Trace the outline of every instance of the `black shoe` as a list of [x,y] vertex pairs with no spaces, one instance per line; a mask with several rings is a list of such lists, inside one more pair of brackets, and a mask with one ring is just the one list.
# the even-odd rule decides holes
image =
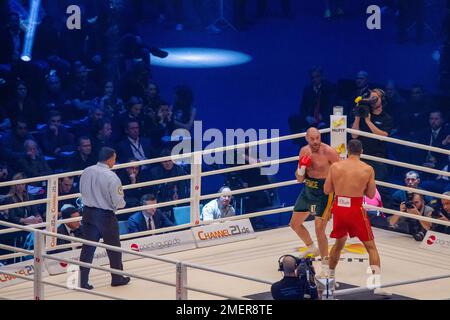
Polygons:
[[93,290],[94,288],[93,286],[88,283],[84,284],[83,283],[80,287],[80,288],[88,290]]
[[130,281],[131,279],[128,277],[122,277],[121,279],[117,281],[113,281],[111,284],[112,287],[115,287],[127,285]]

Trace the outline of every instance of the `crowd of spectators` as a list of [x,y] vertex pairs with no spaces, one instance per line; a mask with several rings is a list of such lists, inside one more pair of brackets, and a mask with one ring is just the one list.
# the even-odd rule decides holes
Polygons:
[[[329,114],[333,114],[333,106],[343,106],[350,126],[354,129],[386,137],[392,137],[443,149],[450,150],[450,126],[448,120],[448,107],[450,100],[446,96],[427,94],[421,84],[414,84],[408,91],[397,88],[393,80],[388,80],[385,85],[372,84],[367,71],[358,72],[354,81],[342,80],[335,84],[325,80],[323,70],[318,67],[310,69],[311,84],[304,88],[298,113],[291,116],[288,121],[292,132],[304,132],[310,127],[325,128],[330,126]],[[397,145],[353,134],[353,138],[358,138],[363,142],[364,154],[384,159],[390,159],[430,168],[449,172],[450,157],[445,154]],[[436,213],[437,217],[443,220],[447,219],[444,208],[445,202],[417,193],[395,190],[379,186],[379,198],[367,199],[367,203],[414,214],[432,216],[434,212],[440,212],[442,216]],[[404,170],[376,161],[364,160],[375,169],[377,180],[401,185],[403,180],[406,187],[421,189],[439,194],[450,191],[450,181],[448,176]],[[410,219],[405,219],[378,213],[373,215],[375,224],[412,234],[416,240],[421,240],[428,229],[440,227]],[[355,111],[355,97],[361,97],[375,101],[370,107],[369,115],[365,118]]]

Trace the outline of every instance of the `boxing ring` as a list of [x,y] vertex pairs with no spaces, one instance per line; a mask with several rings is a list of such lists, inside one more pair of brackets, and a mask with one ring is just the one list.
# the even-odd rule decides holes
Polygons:
[[[0,286],[2,279],[23,280],[13,285],[0,287],[0,299],[147,299],[252,299],[256,294],[270,291],[270,285],[281,278],[275,263],[282,254],[299,254],[298,248],[302,243],[290,228],[282,228],[256,233],[250,238],[228,243],[158,254],[152,254],[124,248],[119,248],[62,235],[55,233],[57,226],[64,223],[83,220],[79,218],[62,220],[57,218],[58,201],[79,198],[80,194],[58,196],[57,183],[60,178],[81,175],[82,171],[54,175],[0,183],[0,187],[46,181],[47,185],[47,198],[1,206],[0,211],[31,205],[47,204],[46,223],[23,226],[0,221],[0,225],[7,228],[0,230],[0,235],[22,231],[34,233],[35,243],[33,251],[0,244],[1,248],[15,253],[0,256],[0,260],[32,256],[28,273],[18,272],[11,269],[0,268]],[[190,197],[173,201],[119,210],[115,214],[120,215],[148,209],[184,204],[190,205],[190,222],[173,227],[121,235],[122,243],[137,237],[147,237],[151,235],[176,234],[203,227],[242,222],[250,218],[292,212],[293,207],[285,207],[210,221],[199,221],[200,202],[219,197],[220,193],[202,195],[202,177],[279,164],[286,164],[298,161],[298,155],[285,158],[218,170],[202,172],[202,156],[210,154],[303,138],[306,132],[292,135],[167,157],[117,165],[113,170],[159,163],[163,161],[189,159],[191,169],[188,175],[124,186],[124,190],[155,185],[182,180],[190,180]],[[450,253],[437,253],[424,250],[406,235],[374,228],[374,233],[381,257],[383,273],[382,287],[391,289],[397,294],[416,299],[450,299]],[[83,263],[75,259],[60,257],[47,252],[77,247],[82,243],[118,252],[135,257],[124,263],[124,271],[113,270],[101,265]],[[340,151],[342,158],[347,153],[342,147],[348,134],[355,134],[413,148],[450,155],[450,151],[406,141],[376,135],[347,128],[346,123],[334,122],[333,115],[331,128],[320,130],[322,134],[331,133],[331,145]],[[336,297],[372,291],[366,285],[366,263],[341,263],[336,272],[337,281],[357,287],[336,291]],[[90,268],[95,289],[91,291],[68,285],[67,279],[71,277],[70,273],[50,275],[44,269],[49,261]],[[450,173],[406,163],[364,155],[361,158],[395,166],[449,177]],[[450,222],[367,205],[368,209],[448,226]],[[299,184],[295,179],[256,187],[235,190],[228,194],[235,195],[269,189],[280,188]],[[376,185],[450,200],[448,196],[376,180]],[[107,284],[109,277],[109,272],[132,277],[131,285],[120,288],[110,288]],[[56,238],[74,242],[66,245],[56,245]],[[308,221],[305,226],[313,232],[314,224]],[[327,235],[331,230],[332,223],[328,224]]]

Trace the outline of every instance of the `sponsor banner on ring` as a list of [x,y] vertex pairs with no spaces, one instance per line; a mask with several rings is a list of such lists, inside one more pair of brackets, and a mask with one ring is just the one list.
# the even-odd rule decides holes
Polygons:
[[192,228],[192,232],[195,238],[196,243],[198,248],[212,246],[216,245],[221,244],[256,238],[253,228],[249,219],[243,219],[245,220],[233,221],[228,221],[221,223],[213,224]]
[[[34,269],[34,263],[33,259],[22,262],[5,266],[0,267],[0,272],[2,271],[28,277],[32,280],[35,272]],[[12,276],[0,273],[0,288],[3,288],[19,284],[24,282],[27,280],[22,279]],[[48,276],[48,272],[43,267],[43,272],[42,276],[44,277]]]
[[450,255],[450,235],[435,232],[431,231],[428,231],[422,242],[420,246],[423,250],[424,249],[445,254]]
[[331,139],[330,143],[331,147],[335,149],[339,155],[341,159],[347,159],[347,136],[346,132],[347,124],[347,117],[340,115],[331,115]]
[[[182,231],[145,237],[132,240],[122,241],[120,246],[124,249],[145,253],[154,254],[158,255],[182,251],[196,248],[194,239],[190,230]],[[50,260],[46,259],[47,271],[52,275],[60,274],[67,272],[68,264],[60,261]],[[94,257],[93,264],[101,266],[110,264],[109,262],[106,249],[101,248],[97,248]],[[56,254],[55,257],[65,258],[78,261],[80,255],[81,249],[78,249]],[[124,262],[139,259],[139,256],[128,254],[124,254],[122,259]]]

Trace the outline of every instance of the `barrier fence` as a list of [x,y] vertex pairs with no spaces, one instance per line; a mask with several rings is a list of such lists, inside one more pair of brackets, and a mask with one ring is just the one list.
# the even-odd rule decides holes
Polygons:
[[[33,251],[23,249],[0,244],[0,248],[16,253],[0,256],[0,260],[33,255],[35,270],[41,270],[43,260],[57,260],[76,265],[129,276],[170,286],[176,287],[176,299],[186,299],[188,290],[195,291],[232,299],[241,299],[241,297],[233,297],[220,293],[187,286],[187,268],[191,268],[263,283],[270,284],[268,281],[246,276],[164,258],[157,256],[109,246],[103,243],[96,243],[77,238],[62,235],[55,233],[56,227],[60,224],[82,220],[82,217],[62,220],[55,218],[56,213],[49,210],[58,206],[58,201],[77,198],[81,195],[75,194],[62,196],[58,196],[58,188],[50,190],[50,186],[57,184],[58,179],[65,177],[79,176],[83,171],[79,171],[47,176],[0,183],[0,187],[39,182],[45,181],[49,189],[45,198],[36,200],[0,206],[0,211],[40,204],[47,204],[46,223],[27,226],[16,225],[0,221],[0,226],[8,227],[0,231],[0,235],[20,231],[34,232],[35,238],[35,246]],[[158,180],[144,182],[137,184],[123,186],[125,190],[155,185],[182,180],[190,180],[191,185],[189,198],[119,210],[115,213],[118,215],[145,210],[189,203],[191,216],[188,223],[182,225],[130,234],[122,235],[121,240],[180,230],[213,223],[239,220],[287,212],[291,212],[294,207],[285,207],[257,212],[210,221],[200,221],[199,211],[200,201],[216,198],[223,194],[218,193],[202,195],[201,181],[204,177],[254,168],[260,168],[268,165],[289,163],[298,161],[298,156],[295,156],[236,167],[202,172],[202,159],[204,155],[266,144],[276,143],[306,137],[306,132],[292,135],[263,140],[166,157],[116,165],[113,170],[146,165],[172,160],[188,159],[191,167],[190,174],[182,176]],[[175,265],[176,269],[176,282],[173,283],[85,263],[70,259],[58,258],[47,253],[56,250],[72,248],[80,244],[85,244],[149,259],[157,260]],[[339,130],[333,123],[332,128],[320,130],[322,134],[331,133],[331,145],[338,150],[337,140],[340,144],[345,139],[347,134],[354,134],[419,149],[450,155],[450,151],[406,141],[372,134],[356,130],[346,128]],[[362,155],[364,159],[445,176],[450,176],[449,172],[366,155]],[[365,206],[369,209],[441,225],[450,226],[450,222],[388,209],[370,206]],[[298,184],[296,179],[282,182],[230,191],[229,195],[234,195],[290,186]],[[376,181],[377,185],[432,196],[436,198],[450,200],[450,196],[443,195],[418,189],[414,189],[381,181]],[[60,287],[64,286],[42,280],[42,272],[36,272],[33,280],[36,300],[44,298],[43,285],[48,285]],[[0,274],[4,274],[30,281],[30,277],[25,277],[0,270]],[[56,245],[56,238],[73,242],[67,245]],[[100,296],[101,294],[77,288],[79,291]],[[341,157],[345,156],[347,151],[341,151]],[[103,294],[103,298],[118,298],[109,296]]]

